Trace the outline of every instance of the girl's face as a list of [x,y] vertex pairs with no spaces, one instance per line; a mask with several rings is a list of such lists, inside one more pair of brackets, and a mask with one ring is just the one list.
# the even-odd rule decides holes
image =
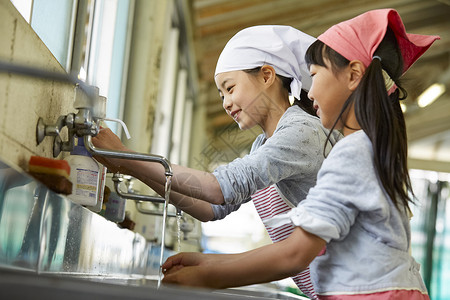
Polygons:
[[[352,92],[348,87],[348,74],[346,69],[342,70],[334,74],[328,61],[325,67],[313,64],[310,67],[310,73],[312,77],[312,85],[308,94],[308,97],[313,101],[313,105],[324,127],[330,129],[338,118],[344,103],[348,98]],[[342,129],[345,121],[346,121],[346,113],[344,113],[341,120],[337,122],[335,129]]]
[[222,98],[224,108],[228,115],[230,115],[239,126],[243,130],[251,128],[256,125],[260,125],[264,123],[264,119],[267,114],[265,107],[260,98],[264,98],[262,91],[263,91],[262,76],[250,74],[243,71],[231,71],[217,74],[215,78],[216,85],[218,88],[220,97]]

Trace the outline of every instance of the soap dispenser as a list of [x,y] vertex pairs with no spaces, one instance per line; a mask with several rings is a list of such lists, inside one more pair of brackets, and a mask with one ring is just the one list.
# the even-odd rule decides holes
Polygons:
[[72,194],[68,195],[68,198],[74,202],[82,205],[93,206],[97,204],[98,195],[99,171],[99,165],[92,157],[92,156],[85,147],[84,144],[83,138],[75,138],[75,145],[69,156],[64,159],[69,163],[71,168],[70,177],[72,184]]

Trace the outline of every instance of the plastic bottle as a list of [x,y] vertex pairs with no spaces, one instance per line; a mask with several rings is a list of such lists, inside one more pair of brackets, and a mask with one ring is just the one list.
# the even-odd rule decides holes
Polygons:
[[120,222],[124,221],[125,217],[125,208],[126,200],[121,197],[116,193],[115,192],[111,192],[109,196],[108,202],[106,204],[106,209],[104,215],[105,218],[113,222]]
[[99,172],[97,190],[98,188],[97,197],[97,201],[95,206],[87,206],[87,208],[94,212],[99,213],[102,209],[104,198],[105,185],[107,168],[101,164],[99,163],[98,162],[99,168]]
[[[103,165],[102,164],[97,162],[99,167],[98,179],[97,190],[97,198],[96,205],[94,206],[88,206],[86,207],[92,211],[99,213],[102,209],[104,199],[104,195],[106,179],[107,168]],[[101,96],[98,98],[103,101],[103,107],[101,110],[105,111],[106,107],[106,98]],[[98,125],[101,126],[105,127],[104,121],[98,120]]]
[[95,161],[87,150],[84,145],[83,139],[81,138],[75,140],[75,145],[73,150],[68,157],[64,158],[68,162],[71,168],[70,177],[73,186],[72,189],[72,194],[68,195],[68,198],[74,202],[82,205],[93,206],[97,204],[99,184],[98,186],[99,178],[99,164]]

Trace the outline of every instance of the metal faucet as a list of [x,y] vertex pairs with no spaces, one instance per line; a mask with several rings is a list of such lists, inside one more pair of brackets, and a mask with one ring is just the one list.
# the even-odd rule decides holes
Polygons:
[[[90,110],[85,108],[80,108],[77,113],[70,113],[64,116],[60,116],[55,124],[45,124],[41,116],[38,120],[36,131],[36,139],[38,146],[46,136],[55,136],[53,147],[53,157],[57,157],[61,151],[72,151],[74,147],[74,140],[75,136],[95,135],[98,134],[98,128],[92,120]],[[60,133],[63,127],[67,127],[68,131],[68,141],[63,141]]]
[[[76,136],[81,137],[89,135],[90,136],[94,136],[98,134],[99,130],[98,122],[102,114],[104,118],[104,112],[100,111],[102,100],[97,87],[90,87],[90,95],[86,94],[78,83],[75,88],[75,96],[74,107],[78,111],[75,113],[68,113],[70,114],[60,116],[55,124],[45,124],[42,118],[39,118],[36,129],[36,138],[38,146],[46,136],[55,136],[53,147],[53,157],[57,157],[61,151],[72,151],[74,146],[74,137]],[[60,133],[63,127],[67,127],[68,131],[68,141],[63,141]]]
[[[114,173],[112,179],[114,183],[114,188],[117,194],[121,197],[126,199],[135,200],[136,207],[137,211],[143,214],[150,215],[161,216],[164,214],[158,210],[152,210],[146,209],[141,207],[141,204],[145,202],[150,202],[158,204],[165,203],[165,199],[161,197],[156,196],[144,195],[136,193],[133,190],[129,185],[127,192],[123,192],[120,187],[120,183],[124,182],[125,180],[123,175],[118,173]],[[182,215],[182,211],[177,208],[176,214],[168,212],[167,217],[176,217]],[[131,180],[131,176],[128,180]]]

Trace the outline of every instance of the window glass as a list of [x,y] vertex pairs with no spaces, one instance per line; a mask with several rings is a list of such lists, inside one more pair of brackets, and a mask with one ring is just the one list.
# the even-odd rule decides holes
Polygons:
[[31,16],[31,11],[33,0],[11,0],[11,1],[16,8],[21,14],[28,23],[30,22]]
[[[87,74],[87,82],[100,88],[100,95],[107,97],[107,109],[106,116],[113,119],[122,118],[122,96],[127,73],[126,66],[129,44],[129,39],[130,5],[130,1],[126,0],[97,0],[95,3],[95,10],[92,31],[92,37],[89,49],[89,60]],[[117,123],[108,122],[108,125],[115,133],[120,135],[122,131],[118,127]]]
[[27,22],[30,23],[33,29],[63,67],[68,71],[70,70],[72,44],[74,32],[75,18],[74,14],[77,2],[76,0],[11,0],[11,1]]
[[74,27],[74,7],[76,4],[76,0],[34,0],[32,5],[31,22],[31,26],[46,45],[55,57],[66,70],[70,70],[71,53]]

